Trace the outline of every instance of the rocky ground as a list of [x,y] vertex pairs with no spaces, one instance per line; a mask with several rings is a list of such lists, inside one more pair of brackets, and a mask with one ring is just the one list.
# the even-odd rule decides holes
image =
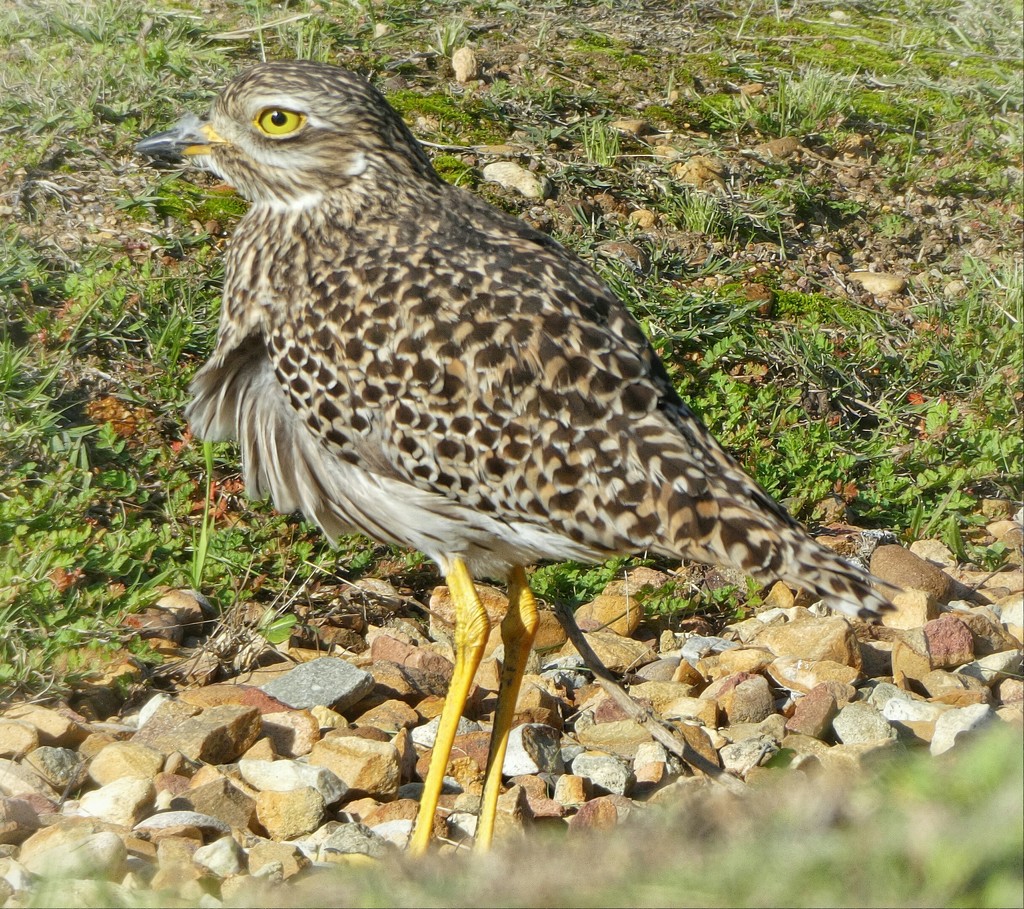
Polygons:
[[[0,905],[502,904],[557,905],[1020,904],[1022,690],[1021,361],[1021,130],[1019,5],[958,0],[945,4],[613,3],[223,2],[44,0],[0,9],[0,311],[0,780]],[[244,499],[236,451],[218,449],[215,465],[185,429],[186,384],[213,344],[223,247],[244,206],[212,178],[155,171],[131,151],[139,138],[202,106],[234,73],[264,56],[327,58],[359,71],[380,87],[423,141],[440,173],[547,232],[588,260],[640,318],[684,395],[760,482],[840,551],[906,591],[880,626],[830,616],[781,584],[763,592],[726,573],[687,568],[540,566],[530,580],[543,599],[572,601],[589,645],[660,725],[642,724],[599,684],[546,610],[508,758],[496,851],[521,863],[484,870],[468,856],[502,654],[492,639],[449,770],[430,863],[402,856],[452,665],[450,601],[421,557],[353,539],[336,553],[309,527]],[[879,768],[924,766],[940,774],[905,828],[833,788],[835,778],[866,779],[875,803],[891,798]],[[659,849],[675,872],[691,855],[694,889],[653,881],[649,860]],[[784,808],[802,790],[811,805],[802,828]],[[935,783],[955,764],[968,764],[964,785]],[[480,589],[494,617],[505,607],[500,590]],[[1009,785],[985,796],[978,781],[995,773]],[[338,883],[366,864],[367,890]],[[846,825],[853,834],[837,852],[826,834]],[[860,859],[861,841],[890,852]],[[840,521],[892,530],[867,534]]]
[[[410,833],[452,664],[450,597],[438,586],[425,617],[399,608],[377,625],[353,613],[322,625],[319,638],[344,641],[318,650],[272,647],[242,624],[231,635],[236,653],[258,639],[263,645],[254,668],[229,680],[204,685],[214,653],[224,666],[224,627],[212,634],[202,599],[188,590],[171,592],[135,624],[167,653],[179,656],[177,684],[116,717],[90,720],[101,701],[87,697],[71,707],[17,706],[0,718],[0,885],[6,906],[29,905],[42,882],[57,880],[61,904],[249,905],[258,893],[268,906],[295,901],[296,888],[334,864],[397,862]],[[815,778],[832,770],[847,776],[903,750],[927,751],[938,759],[993,724],[1024,730],[1022,662],[1024,579],[1019,563],[997,573],[964,572],[941,543],[921,540],[909,549],[883,542],[869,557],[873,573],[905,589],[879,626],[827,614],[780,583],[771,588],[757,614],[710,634],[708,628],[658,633],[639,605],[644,592],[673,580],[651,569],[637,569],[576,612],[588,644],[676,739],[692,764],[656,740],[597,684],[551,612],[545,611],[505,764],[506,788],[499,802],[499,844],[553,832],[607,831],[693,799],[710,787],[739,792],[784,774]],[[464,851],[473,835],[502,653],[494,633],[453,752],[435,831],[440,853]],[[1020,550],[1020,515],[990,523],[989,532]],[[873,539],[850,529],[826,539],[842,551],[870,548]],[[386,581],[363,581],[366,598],[399,602],[398,593]],[[499,590],[479,589],[493,619],[506,604]],[[718,770],[711,779],[695,767],[694,752]]]

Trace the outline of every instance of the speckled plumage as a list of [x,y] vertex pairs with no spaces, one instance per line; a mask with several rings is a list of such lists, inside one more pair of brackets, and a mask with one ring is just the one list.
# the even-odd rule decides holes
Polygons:
[[[865,575],[813,541],[723,450],[674,391],[663,367],[633,318],[586,264],[548,237],[440,179],[400,118],[364,79],[335,67],[295,61],[258,66],[234,80],[214,103],[208,122],[216,139],[193,159],[233,184],[253,205],[237,227],[229,249],[224,304],[216,350],[196,377],[188,418],[201,439],[240,439],[247,488],[285,511],[300,510],[332,537],[354,530],[424,551],[446,572],[458,557],[477,575],[505,577],[511,568],[545,559],[600,559],[616,553],[645,552],[733,566],[766,581],[778,578],[811,590],[846,612],[870,615],[885,607]],[[252,124],[260,110],[281,107],[307,116],[304,127],[285,137],[267,137]]]

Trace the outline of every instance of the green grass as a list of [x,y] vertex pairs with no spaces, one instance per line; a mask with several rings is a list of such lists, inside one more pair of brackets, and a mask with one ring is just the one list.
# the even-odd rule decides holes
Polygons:
[[[899,16],[853,8],[843,24],[816,15],[779,17],[772,2],[732,4],[730,16],[699,24],[680,9],[675,45],[649,23],[646,40],[615,30],[615,4],[585,5],[570,16],[559,5],[366,3],[213,3],[207,14],[170,0],[142,7],[120,0],[52,1],[0,8],[0,306],[0,612],[7,632],[0,644],[0,682],[9,694],[77,686],[100,655],[126,646],[155,660],[118,627],[119,616],[151,605],[165,586],[198,586],[221,610],[249,600],[299,614],[334,599],[342,576],[397,572],[424,598],[437,577],[416,558],[353,537],[335,554],[308,525],[243,498],[234,447],[214,446],[212,499],[204,449],[184,433],[189,378],[212,347],[226,241],[245,204],[207,177],[151,169],[133,155],[132,143],[190,110],[201,112],[229,75],[260,59],[300,55],[346,63],[375,80],[424,139],[454,147],[435,153],[444,178],[474,189],[484,160],[464,147],[513,142],[557,183],[559,197],[543,206],[479,186],[503,207],[525,215],[594,264],[640,319],[684,396],[752,473],[802,519],[814,522],[838,489],[862,524],[946,539],[958,552],[993,568],[1007,555],[978,542],[982,498],[1022,496],[1020,187],[1021,93],[1014,30],[1021,4],[901,4]],[[671,133],[654,140],[726,160],[726,187],[697,190],[678,183],[647,143],[611,131],[609,120],[642,115]],[[851,268],[866,249],[872,267],[907,272],[913,291],[894,306],[849,295],[826,251]],[[541,595],[581,602],[623,569],[612,564],[542,566],[533,577]],[[453,86],[444,56],[470,40],[494,81],[471,88]],[[744,153],[768,138],[795,134],[814,154],[779,160]],[[646,273],[598,254],[602,242],[625,239],[640,245],[652,263]],[[817,154],[859,142],[869,150],[855,166]],[[639,232],[623,213],[641,206],[658,214],[656,230]],[[665,592],[650,599],[652,613],[690,610]],[[938,253],[927,249],[944,220],[959,225]],[[761,95],[738,95],[737,86],[756,81],[766,85]]]

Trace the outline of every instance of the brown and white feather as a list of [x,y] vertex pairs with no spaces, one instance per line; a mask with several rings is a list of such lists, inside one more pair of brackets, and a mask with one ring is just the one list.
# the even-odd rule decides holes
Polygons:
[[[398,115],[366,81],[336,67],[296,62],[260,65],[234,80],[214,104],[209,123],[226,141],[198,161],[234,184],[253,204],[232,237],[217,348],[195,379],[188,416],[198,437],[240,440],[247,488],[285,511],[301,511],[333,538],[353,530],[422,550],[446,570],[460,556],[474,574],[505,577],[512,566],[547,559],[592,559],[639,551],[736,567],[764,581],[779,578],[812,591],[848,613],[875,614],[887,606],[863,572],[818,544],[738,466],[679,397],[636,321],[586,264],[548,237],[440,179]],[[254,110],[278,104],[306,113],[309,127],[287,143],[256,134],[251,124]]]

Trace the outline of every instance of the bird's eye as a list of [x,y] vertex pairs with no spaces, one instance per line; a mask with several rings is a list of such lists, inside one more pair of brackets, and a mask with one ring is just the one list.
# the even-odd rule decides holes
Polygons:
[[254,120],[254,125],[264,134],[272,136],[284,136],[295,132],[305,123],[306,118],[303,114],[280,108],[268,108],[261,111]]

